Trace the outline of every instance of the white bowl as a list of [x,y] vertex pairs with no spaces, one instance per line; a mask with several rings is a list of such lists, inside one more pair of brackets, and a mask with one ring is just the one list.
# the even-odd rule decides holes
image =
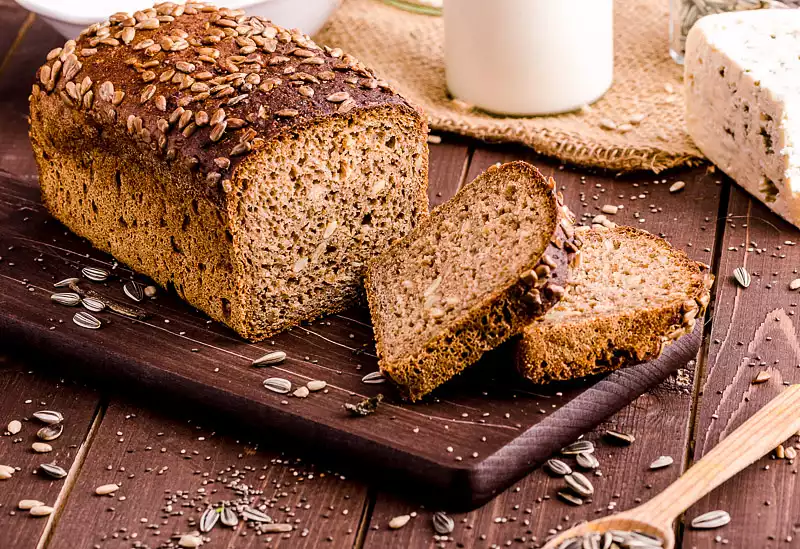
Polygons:
[[[85,28],[95,22],[102,21],[115,12],[124,11],[130,13],[153,5],[153,0],[16,0],[18,4],[41,17],[66,38],[75,38]],[[314,34],[319,30],[342,0],[218,0],[211,3],[218,6],[245,9],[248,14],[262,16],[285,28],[298,28],[306,34]]]

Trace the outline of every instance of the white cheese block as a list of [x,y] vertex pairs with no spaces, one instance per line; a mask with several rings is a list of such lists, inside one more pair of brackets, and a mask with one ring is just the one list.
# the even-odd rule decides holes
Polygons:
[[800,226],[800,10],[768,9],[742,12],[731,12],[704,17],[692,28],[687,39],[685,63],[686,118],[688,132],[700,150],[713,162],[740,185],[778,214],[795,225]]

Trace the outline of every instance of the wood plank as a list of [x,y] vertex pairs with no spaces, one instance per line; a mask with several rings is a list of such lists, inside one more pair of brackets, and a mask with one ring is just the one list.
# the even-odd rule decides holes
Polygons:
[[[531,546],[543,541],[551,528],[562,529],[580,520],[588,520],[633,507],[657,493],[679,476],[684,467],[692,405],[693,362],[687,362],[678,374],[642,396],[586,436],[598,446],[596,454],[601,463],[602,478],[589,475],[597,491],[592,502],[576,509],[558,500],[556,495],[563,483],[540,470],[531,474],[475,512],[453,514],[457,526],[453,538],[465,547],[498,545]],[[562,168],[557,164],[542,159],[523,149],[480,147],[472,156],[467,181],[496,162],[524,159],[536,165],[547,175],[552,175],[563,190],[566,202],[580,218],[589,223],[605,203],[625,206],[617,215],[608,217],[621,224],[632,224],[665,236],[695,259],[710,263],[712,259],[721,186],[703,169],[677,172],[657,178],[629,177],[619,179],[604,175],[591,175]],[[371,548],[393,546],[436,547],[431,524],[432,509],[420,509],[418,498],[379,492],[365,546]],[[607,428],[634,434],[637,440],[632,446],[623,448],[608,444],[601,435]],[[416,511],[420,515],[403,530],[391,531],[386,526],[391,517]],[[660,454],[674,457],[675,465],[657,472],[649,472],[648,466]],[[669,194],[668,187],[679,178],[687,183],[684,192]],[[662,210],[651,214],[650,203]],[[571,466],[575,467],[575,460],[567,459]]]
[[[154,548],[168,541],[174,533],[185,534],[195,529],[197,520],[206,507],[238,499],[241,495],[230,484],[247,485],[254,507],[259,507],[277,523],[293,525],[293,532],[258,535],[242,521],[235,529],[218,524],[208,536],[210,540],[203,548],[318,547],[353,548],[367,493],[366,487],[339,474],[259,447],[259,433],[244,430],[198,410],[172,412],[167,416],[158,411],[159,405],[148,401],[139,403],[114,401],[109,405],[70,497],[48,545],[48,549],[71,549],[75,547],[129,548],[137,541]],[[94,491],[99,485],[118,484],[121,488],[111,496],[97,496]],[[171,502],[173,511],[164,510]]]
[[468,142],[448,134],[443,139],[442,143],[429,145],[430,152],[429,171],[429,185],[428,192],[430,207],[432,208],[442,203],[454,194],[466,175],[471,152]]
[[[27,511],[16,510],[19,499],[35,499],[57,508],[67,495],[70,483],[79,471],[85,439],[99,405],[98,395],[90,390],[75,384],[30,371],[30,364],[2,353],[0,357],[0,435],[0,463],[18,468],[11,479],[0,481],[0,548],[32,548],[57,517],[43,518],[31,517]],[[51,453],[38,454],[31,451],[31,444],[37,441],[36,432],[45,425],[32,418],[32,413],[43,409],[56,410],[64,415],[64,432],[59,438],[49,443],[54,448]],[[70,473],[66,479],[55,480],[37,471],[40,464],[55,462]],[[11,420],[21,421],[23,426],[18,434],[12,435],[5,430]],[[60,369],[69,363],[60,363]]]
[[[800,241],[800,232],[779,218],[736,186],[731,186],[727,221],[722,242],[714,321],[707,365],[700,384],[702,390],[694,437],[694,459],[698,460],[756,411],[780,392],[785,384],[800,382],[800,346],[796,316],[800,295],[788,288],[789,281],[799,277],[800,248],[785,243]],[[797,463],[765,457],[702,500],[687,512],[686,521],[708,510],[726,509],[734,519],[729,526],[713,531],[685,530],[684,547],[717,548],[716,535],[726,539],[731,547],[796,547],[800,541],[796,517],[799,513]],[[730,275],[736,267],[744,267],[752,274],[752,285],[746,289],[739,288]],[[773,376],[765,383],[752,385],[752,381],[761,370]],[[789,445],[798,445],[798,439],[792,436]]]

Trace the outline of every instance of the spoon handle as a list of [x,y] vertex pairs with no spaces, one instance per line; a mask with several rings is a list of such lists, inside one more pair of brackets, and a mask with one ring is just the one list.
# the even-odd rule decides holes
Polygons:
[[669,525],[676,517],[709,492],[772,450],[800,429],[800,384],[789,387],[756,413],[721,442],[660,494],[631,512],[637,518],[652,523]]

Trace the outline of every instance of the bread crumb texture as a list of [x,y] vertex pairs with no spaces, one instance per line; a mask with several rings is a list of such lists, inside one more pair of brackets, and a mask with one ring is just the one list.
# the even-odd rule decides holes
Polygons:
[[580,243],[574,232],[572,215],[564,205],[553,180],[544,178],[534,167],[522,162],[514,162],[490,169],[466,186],[403,239],[369,264],[366,285],[381,370],[393,380],[408,399],[417,400],[479,359],[484,352],[494,348],[518,332],[533,319],[545,313],[563,295],[568,263],[575,255]]
[[575,262],[570,269],[570,280],[564,298],[545,315],[525,328],[516,348],[516,362],[521,374],[535,383],[572,379],[611,371],[623,366],[643,362],[659,356],[665,346],[693,330],[698,319],[702,319],[709,301],[713,278],[707,265],[689,259],[684,252],[674,249],[667,241],[642,230],[622,226],[609,229],[603,227],[577,230],[583,242],[580,262]]
[[139,272],[150,277],[247,339],[259,340],[306,320],[344,309],[358,299],[366,261],[412,230],[428,214],[426,125],[419,113],[360,62],[338,49],[318,45],[306,36],[236,10],[189,2],[185,5],[165,3],[132,14],[118,13],[84,30],[79,38],[51,51],[39,71],[30,98],[31,141],[39,167],[43,201],[52,214],[70,229]]

